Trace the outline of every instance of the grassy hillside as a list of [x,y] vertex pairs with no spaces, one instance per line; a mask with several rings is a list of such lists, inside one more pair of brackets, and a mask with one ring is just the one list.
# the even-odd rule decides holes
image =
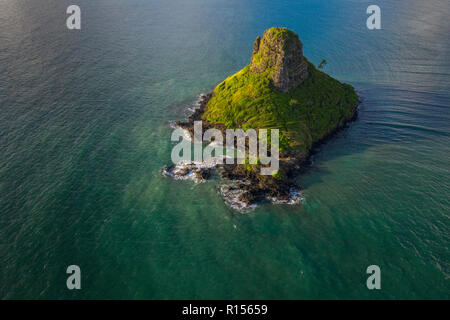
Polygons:
[[217,86],[214,91],[211,99],[208,103],[203,118],[212,123],[220,123],[229,128],[241,128],[245,130],[251,128],[280,128],[280,146],[283,150],[301,148],[308,151],[314,141],[318,141],[352,115],[353,110],[358,100],[357,94],[351,85],[341,83],[319,70],[307,60],[309,77],[297,87],[286,93],[280,92],[271,85],[270,70],[263,73],[252,72],[250,65],[229,77]]

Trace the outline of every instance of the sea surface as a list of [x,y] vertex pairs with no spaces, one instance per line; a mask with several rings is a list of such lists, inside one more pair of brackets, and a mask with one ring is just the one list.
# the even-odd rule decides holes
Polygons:
[[[0,299],[339,299],[383,299],[450,298],[450,41],[450,3],[444,0],[343,0],[339,1],[185,0],[0,0]],[[201,93],[209,92],[214,86],[249,63],[254,39],[272,26],[284,26],[300,34],[305,56],[317,65],[324,58],[328,63],[323,71],[355,87],[361,98],[358,119],[320,148],[310,172],[299,179],[305,201],[300,205],[264,205],[244,215],[227,207],[218,192],[218,180],[196,185],[191,181],[175,181],[160,174],[163,166],[170,163],[172,120],[183,119]],[[81,269],[81,290],[66,289],[66,267],[77,264]],[[66,29],[67,7],[73,3],[81,7],[81,30]],[[368,30],[366,8],[372,4],[380,5],[382,30]],[[377,264],[381,270],[381,290],[368,290],[366,268]]]

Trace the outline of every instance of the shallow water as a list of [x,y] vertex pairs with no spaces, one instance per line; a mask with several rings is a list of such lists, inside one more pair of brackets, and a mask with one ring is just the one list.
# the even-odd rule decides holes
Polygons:
[[[370,31],[365,27],[367,1],[295,1],[180,0],[160,1],[76,0],[82,11],[82,31],[68,31],[65,26],[65,9],[75,1],[47,0],[0,0],[0,298],[42,298],[220,299],[385,298],[449,298],[449,195],[450,45],[448,41],[450,8],[447,1],[376,1],[382,11],[382,30]],[[332,138],[315,156],[313,169],[299,180],[305,200],[301,206],[265,205],[247,214],[236,213],[224,204],[215,181],[202,184],[169,179],[161,175],[161,168],[170,162],[172,120],[182,119],[200,93],[207,92],[227,76],[248,65],[255,37],[271,26],[286,26],[299,34],[304,46],[304,54],[315,64],[327,59],[326,73],[355,86],[362,99],[358,120]],[[69,291],[66,287],[66,267],[72,263],[82,267],[82,291]],[[366,287],[366,267],[373,264],[381,266],[382,290],[370,292]]]

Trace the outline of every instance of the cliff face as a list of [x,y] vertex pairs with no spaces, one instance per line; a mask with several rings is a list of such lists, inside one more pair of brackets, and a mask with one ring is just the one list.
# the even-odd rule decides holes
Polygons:
[[254,48],[251,60],[251,71],[257,73],[269,72],[273,86],[285,94],[300,84],[308,77],[308,65],[303,56],[302,49],[302,44],[297,35],[293,32],[284,28],[272,28],[266,30],[262,38],[258,36],[254,44]]

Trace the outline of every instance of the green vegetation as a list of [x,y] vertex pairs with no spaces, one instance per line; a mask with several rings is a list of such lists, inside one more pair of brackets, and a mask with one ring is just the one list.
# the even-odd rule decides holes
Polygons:
[[[353,87],[347,84],[343,84],[317,69],[313,64],[307,61],[309,77],[297,87],[284,94],[271,85],[270,69],[262,73],[252,72],[250,65],[229,77],[215,88],[213,96],[207,105],[206,112],[202,117],[212,123],[221,123],[230,128],[254,129],[261,128],[280,128],[280,150],[301,148],[307,150],[311,147],[312,143],[322,138],[350,117],[358,99]],[[282,29],[277,36],[284,36],[283,32],[291,32],[286,29]]]
[[278,40],[283,40],[281,41],[288,40],[284,43],[286,47],[288,45],[293,41],[290,40],[297,39],[298,39],[298,35],[292,31],[287,29],[288,28],[280,28],[274,27],[267,30],[267,34],[270,38]]
[[272,175],[275,178],[279,180],[283,180],[284,178],[282,173],[280,172],[282,171],[277,170],[273,172]]

